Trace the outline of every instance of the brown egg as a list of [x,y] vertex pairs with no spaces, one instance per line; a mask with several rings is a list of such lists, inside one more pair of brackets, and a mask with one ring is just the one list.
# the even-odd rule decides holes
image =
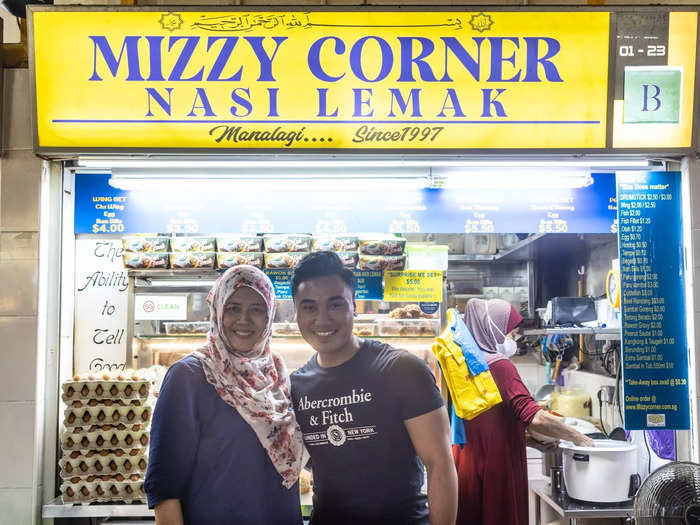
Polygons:
[[76,417],[74,413],[72,412],[70,412],[68,417],[67,420],[68,423],[71,424],[75,421]]
[[80,477],[72,477],[70,481],[73,483],[79,483],[80,481]]
[[66,463],[64,469],[67,473],[71,473],[73,470],[73,468],[71,464],[70,463]]
[[131,421],[135,418],[135,413],[131,410],[127,413],[127,418],[130,422]]
[[133,443],[134,440],[130,433],[128,434],[125,439],[126,444],[129,446]]
[[106,381],[108,381],[110,380],[110,376],[109,373],[105,373],[102,375],[102,379]]
[[100,496],[104,495],[104,491],[100,485],[97,485],[96,490],[97,494]]
[[112,471],[116,471],[118,468],[118,466],[114,460],[112,460],[109,464],[109,466]]
[[118,449],[114,451],[114,454],[118,457],[120,457],[124,455],[125,454],[124,450],[120,449]]
[[72,405],[75,408],[81,408],[82,406],[82,405],[81,401],[77,401],[77,400],[73,402]]
[[129,460],[125,460],[124,464],[124,468],[127,472],[131,470],[132,466],[131,462]]
[[110,440],[110,443],[114,446],[116,446],[118,444],[119,440],[115,433]]
[[130,480],[133,481],[138,481],[139,479],[139,475],[137,474],[133,474],[130,476]]
[[145,459],[142,458],[139,462],[139,467],[142,471],[143,470],[147,467],[147,463],[146,463]]
[[98,447],[102,447],[102,446],[104,442],[104,439],[101,435],[97,437],[96,442],[96,443]]
[[97,417],[98,421],[105,421],[103,420],[107,417],[106,416],[104,412],[104,411],[100,411]]
[[77,382],[78,381],[80,381],[80,376],[76,374],[77,375],[74,375],[72,379]]
[[74,444],[74,442],[72,438],[70,437],[68,437],[66,441],[67,446],[68,448],[72,448]]
[[131,385],[127,385],[125,388],[124,393],[127,397],[132,395],[133,389]]
[[65,492],[67,496],[71,497],[72,498],[75,494],[71,487],[67,487]]
[[128,484],[125,488],[125,491],[129,494],[130,494],[134,491],[133,490]]
[[145,384],[139,388],[139,394],[142,396],[146,396],[148,393],[148,386]]
[[94,465],[96,471],[101,472],[103,469],[103,467],[100,461],[96,461]]
[[92,483],[96,478],[96,476],[92,475],[91,475],[86,478],[87,482]]
[[120,415],[116,410],[112,415],[112,420],[115,422],[119,421],[120,417]]
[[86,463],[85,462],[81,462],[79,466],[79,467],[82,472],[86,472],[88,469],[88,467]]
[[118,489],[115,485],[111,485],[110,490],[111,493],[116,496],[118,493]]
[[89,390],[87,386],[88,385],[84,385],[82,389],[81,390],[81,394],[83,397],[87,397],[88,393],[89,395]]
[[149,416],[149,411],[145,409],[141,416],[142,420],[145,422],[147,421]]
[[113,402],[112,400],[105,400],[104,402],[105,406],[109,407],[112,406]]
[[83,486],[80,490],[80,491],[86,498],[89,494],[89,491],[87,487],[85,486]]
[[141,444],[145,446],[146,445],[148,444],[148,436],[144,434],[144,435],[141,436],[140,440]]
[[[74,459],[80,456],[80,453],[77,451],[72,451],[70,455],[71,458]],[[69,437],[69,439],[72,444],[72,439],[71,441]],[[90,457],[89,455],[88,453],[88,457]],[[71,446],[73,445],[68,445]]]
[[93,407],[98,405],[99,404],[97,400],[93,399],[91,400],[90,400],[88,404]]
[[132,449],[129,453],[130,456],[135,456],[139,454],[139,450],[137,449]]
[[125,479],[123,475],[121,474],[117,474],[115,477],[116,480],[120,482],[123,482]]
[[83,445],[86,449],[89,444],[89,441],[87,437],[83,437],[83,439],[81,441],[81,445]]
[[95,392],[97,396],[102,396],[104,390],[102,386],[103,385],[98,385],[96,388]]
[[85,412],[82,418],[83,422],[85,422],[86,423],[90,421],[91,417],[91,416],[89,412]]
[[116,396],[118,393],[118,389],[115,384],[110,389],[110,393],[112,396]]
[[100,456],[104,456],[103,457],[108,455],[109,454],[109,450],[102,450],[99,452]]

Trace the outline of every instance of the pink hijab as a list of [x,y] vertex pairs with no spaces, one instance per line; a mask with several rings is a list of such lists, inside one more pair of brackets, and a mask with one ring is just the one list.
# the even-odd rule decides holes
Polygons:
[[[289,376],[283,361],[280,356],[270,351],[269,340],[275,307],[275,295],[272,283],[263,272],[253,266],[241,265],[227,270],[215,283],[207,298],[210,309],[210,327],[207,337],[207,344],[194,353],[201,363],[207,382],[213,385],[221,399],[234,408],[252,428],[282,479],[282,484],[288,489],[297,481],[302,466],[303,442],[300,428],[295,418],[291,401]],[[225,303],[235,291],[244,286],[252,288],[261,295],[267,307],[267,327],[260,340],[251,352],[240,354],[230,344],[221,328]]]
[[[511,331],[522,321],[522,317],[509,302],[499,299],[484,300],[480,299],[469,299],[465,309],[465,323],[484,354],[487,364],[503,359],[508,358],[500,353],[496,345],[504,342],[504,336]],[[495,327],[489,325],[492,321]]]

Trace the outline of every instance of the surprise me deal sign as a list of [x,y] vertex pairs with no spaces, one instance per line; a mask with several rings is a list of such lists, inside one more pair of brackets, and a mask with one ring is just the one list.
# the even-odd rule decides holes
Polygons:
[[117,10],[101,11],[78,9],[57,11],[36,9],[31,13],[39,149],[214,148],[336,149],[537,148],[604,148],[605,136],[610,12],[222,12]]

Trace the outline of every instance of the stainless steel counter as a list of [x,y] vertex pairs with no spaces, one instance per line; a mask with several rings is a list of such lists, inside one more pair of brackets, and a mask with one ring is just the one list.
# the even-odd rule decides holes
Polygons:
[[576,519],[581,518],[595,519],[596,518],[629,518],[633,517],[633,500],[627,502],[608,504],[597,504],[580,502],[572,499],[565,495],[556,496],[552,496],[551,491],[551,485],[547,479],[529,481],[529,488],[536,496],[537,507],[536,510],[536,525],[540,525],[540,521],[539,502],[543,501],[560,515],[565,518],[569,518],[572,525],[576,524]]
[[[62,498],[59,496],[42,507],[42,518],[98,518],[102,521],[113,518],[154,517],[154,511],[148,508],[147,504],[96,504],[86,505],[63,503]],[[307,518],[310,514],[312,509],[312,493],[301,494],[301,501],[302,515]]]

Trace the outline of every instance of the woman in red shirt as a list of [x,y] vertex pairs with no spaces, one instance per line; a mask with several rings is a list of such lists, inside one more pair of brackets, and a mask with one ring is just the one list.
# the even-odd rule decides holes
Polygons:
[[571,441],[578,445],[593,446],[592,439],[563,424],[557,418],[540,409],[524,385],[515,367],[509,360],[517,348],[512,334],[523,318],[508,302],[498,299],[487,300],[471,299],[466,305],[465,322],[485,357],[503,402],[469,421],[464,421],[466,445],[453,445],[453,454],[458,473],[459,487],[458,525],[528,525],[528,496],[525,429],[530,428],[542,434]]

